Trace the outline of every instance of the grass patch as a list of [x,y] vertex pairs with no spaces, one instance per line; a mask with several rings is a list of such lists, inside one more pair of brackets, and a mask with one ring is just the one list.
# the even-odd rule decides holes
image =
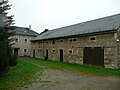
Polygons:
[[35,78],[34,75],[35,77],[35,74],[39,69],[40,68],[24,60],[18,60],[18,62],[17,66],[11,68],[5,76],[0,78],[0,90],[16,90],[16,88],[20,86],[25,86],[23,85],[28,84],[32,82],[32,78]]
[[115,76],[120,77],[120,69],[109,69],[97,67],[93,67],[80,65],[76,64],[63,63],[54,61],[46,61],[41,59],[33,58],[30,58],[26,60],[29,60],[31,62],[44,66],[51,68],[62,69],[74,71],[77,71],[84,74],[88,74],[99,75],[111,76]]

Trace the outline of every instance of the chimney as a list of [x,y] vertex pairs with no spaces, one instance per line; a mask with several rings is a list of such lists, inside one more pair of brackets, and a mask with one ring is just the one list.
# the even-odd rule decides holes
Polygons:
[[31,26],[30,24],[28,29],[31,30]]

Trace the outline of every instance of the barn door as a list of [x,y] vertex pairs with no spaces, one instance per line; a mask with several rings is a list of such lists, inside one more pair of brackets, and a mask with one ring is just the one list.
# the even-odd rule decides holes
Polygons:
[[63,62],[63,51],[64,50],[60,49],[60,62]]
[[84,49],[83,62],[85,64],[93,65],[98,66],[104,66],[104,49],[101,47],[85,47]]

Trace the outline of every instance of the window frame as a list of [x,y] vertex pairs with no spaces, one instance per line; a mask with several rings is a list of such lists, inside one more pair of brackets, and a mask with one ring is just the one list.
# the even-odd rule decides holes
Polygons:
[[55,53],[55,49],[52,49],[51,52],[54,53]]
[[[97,36],[89,36],[89,42],[96,42],[97,40]],[[92,38],[95,38],[93,41]]]
[[25,47],[23,50],[24,53],[27,53],[27,49]]
[[64,39],[60,39],[59,42],[62,43],[64,42]]
[[[68,41],[70,43],[77,43],[78,42],[78,38],[69,38]],[[73,40],[76,39],[76,41]]]
[[[15,38],[15,43],[17,43],[19,42],[19,39],[17,38]],[[17,39],[17,42],[16,41]]]
[[[73,54],[73,49],[68,49],[68,54]],[[71,53],[69,52],[72,51]]]
[[28,39],[26,37],[24,40],[24,43],[28,43]]

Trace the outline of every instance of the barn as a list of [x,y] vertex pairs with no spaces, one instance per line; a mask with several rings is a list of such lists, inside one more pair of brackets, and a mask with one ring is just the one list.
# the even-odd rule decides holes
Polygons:
[[116,68],[120,68],[120,14],[115,14],[117,15],[114,15],[97,19],[72,25],[59,28],[51,30],[46,30],[39,35],[31,41],[32,43],[31,48],[31,57],[42,58],[46,60],[60,61],[61,62],[74,63],[84,65],[101,66],[99,67],[111,68],[115,69]]

